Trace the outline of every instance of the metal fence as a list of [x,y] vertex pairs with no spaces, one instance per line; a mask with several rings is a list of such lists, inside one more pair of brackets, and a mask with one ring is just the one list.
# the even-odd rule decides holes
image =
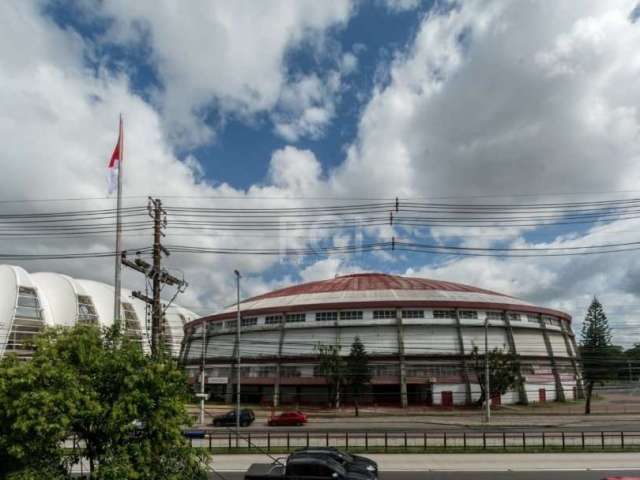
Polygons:
[[232,451],[236,449],[275,452],[291,451],[302,447],[327,446],[364,451],[386,452],[455,451],[529,451],[630,450],[640,450],[640,432],[609,431],[569,432],[435,432],[395,432],[347,431],[338,433],[298,432],[243,432],[238,436],[231,430],[227,432],[205,432],[197,438],[190,437],[190,441],[193,446],[218,451]]

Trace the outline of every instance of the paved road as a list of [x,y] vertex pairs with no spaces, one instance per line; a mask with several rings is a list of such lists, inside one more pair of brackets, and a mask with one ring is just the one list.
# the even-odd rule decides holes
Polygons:
[[[522,471],[514,472],[496,471],[478,471],[472,472],[468,471],[460,472],[453,471],[439,472],[434,471],[414,472],[381,472],[379,480],[599,480],[609,476],[640,477],[640,470],[631,471],[627,470],[621,471],[589,471],[546,470],[542,471]],[[209,478],[217,480],[242,480],[245,473],[237,472],[223,472],[217,475],[212,473]]]
[[[336,433],[348,431],[353,432],[359,431],[378,432],[420,432],[427,431],[440,432],[444,431],[467,432],[489,431],[493,432],[512,431],[563,431],[567,432],[578,431],[613,431],[640,432],[640,419],[626,419],[622,420],[606,419],[591,421],[567,421],[559,422],[555,419],[539,419],[535,425],[508,424],[497,422],[493,425],[486,426],[482,425],[452,424],[430,421],[426,419],[417,418],[412,420],[394,421],[351,422],[343,420],[339,421],[325,421],[311,422],[305,426],[297,427],[268,427],[259,423],[255,423],[250,427],[240,429],[246,432],[307,432]],[[216,432],[226,432],[229,428],[221,427],[206,427]]]

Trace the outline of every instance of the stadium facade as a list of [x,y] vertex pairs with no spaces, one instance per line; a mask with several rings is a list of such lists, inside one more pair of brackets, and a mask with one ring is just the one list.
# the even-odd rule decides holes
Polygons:
[[[62,274],[46,272],[30,274],[21,267],[8,265],[0,265],[0,357],[9,353],[15,353],[18,357],[26,359],[33,354],[29,344],[33,337],[46,326],[71,326],[76,324],[85,323],[103,326],[112,326],[114,316],[114,286],[90,280],[76,279]],[[151,324],[146,321],[146,303],[132,297],[130,290],[122,289],[122,313],[127,335],[140,341],[145,351],[150,351]],[[177,305],[171,305],[166,309],[163,328],[163,336],[167,350],[174,356],[178,355],[183,338],[184,324],[198,317],[192,312]]]
[[[446,406],[470,404],[479,398],[480,390],[470,356],[473,346],[484,352],[485,321],[490,349],[497,348],[517,354],[521,386],[492,401],[498,403],[525,403],[580,398],[582,394],[580,363],[570,316],[563,312],[538,306],[513,297],[470,286],[448,282],[371,273],[349,275],[293,286],[241,301],[241,389],[243,401],[270,404],[327,402],[328,388],[318,369],[317,344],[339,345],[342,355],[348,355],[353,341],[358,336],[368,352],[372,378],[368,401],[406,405],[437,405]],[[237,304],[219,313],[195,320],[186,325],[181,358],[193,383],[200,384],[202,366],[207,391],[215,398],[230,400],[235,388],[236,320]]]

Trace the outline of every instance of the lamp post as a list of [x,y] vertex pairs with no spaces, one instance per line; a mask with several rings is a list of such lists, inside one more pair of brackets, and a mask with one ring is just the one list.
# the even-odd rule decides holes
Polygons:
[[199,421],[200,425],[204,425],[204,411],[206,395],[205,392],[205,356],[206,334],[207,326],[204,320],[201,324],[202,332],[201,360],[201,372],[200,399],[200,416]]
[[236,276],[237,298],[237,309],[236,342],[237,347],[236,350],[237,375],[236,398],[236,441],[237,443],[239,438],[240,418],[240,407],[241,383],[240,379],[241,375],[241,361],[240,344],[241,326],[240,303],[240,280],[241,276],[238,270],[233,270]]
[[490,401],[491,403],[490,386],[490,374],[489,361],[488,338],[488,326],[489,320],[486,316],[484,325],[485,329],[485,406],[486,410],[485,415],[485,420],[488,424],[490,422],[491,408]]

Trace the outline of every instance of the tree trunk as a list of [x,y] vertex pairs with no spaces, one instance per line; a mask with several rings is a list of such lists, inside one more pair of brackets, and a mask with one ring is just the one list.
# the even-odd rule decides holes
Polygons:
[[337,386],[336,384],[336,389],[335,404],[335,408],[338,409],[340,408],[340,388],[339,383]]
[[355,412],[355,416],[358,417],[359,415],[359,408],[358,401],[358,397],[357,394],[354,398]]
[[590,380],[587,384],[587,388],[585,406],[585,415],[587,415],[591,414],[591,401],[594,384],[594,382]]

